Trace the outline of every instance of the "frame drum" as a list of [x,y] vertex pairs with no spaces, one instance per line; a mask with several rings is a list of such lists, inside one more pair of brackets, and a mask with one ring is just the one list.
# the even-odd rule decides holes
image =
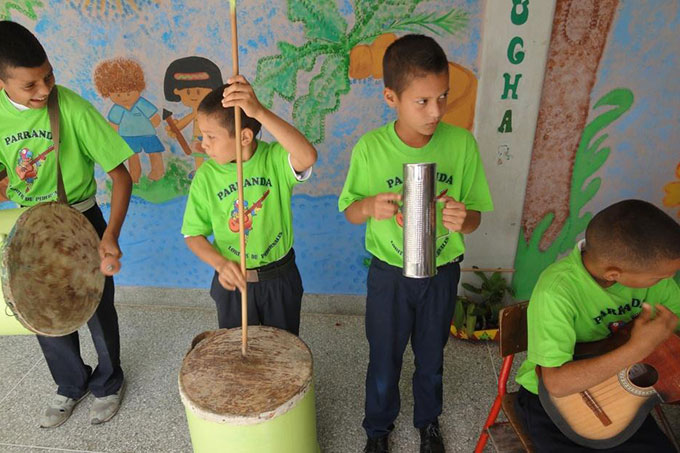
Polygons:
[[98,253],[99,238],[94,228],[83,214],[63,203],[47,202],[28,208],[17,220],[2,246],[2,267],[0,275],[5,301],[20,323],[34,333],[47,336],[64,336],[75,331],[92,317],[102,297],[105,278],[100,271],[100,259]]

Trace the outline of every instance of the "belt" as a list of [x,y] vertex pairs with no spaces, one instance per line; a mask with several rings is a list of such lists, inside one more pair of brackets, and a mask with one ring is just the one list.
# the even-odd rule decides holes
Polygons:
[[96,202],[96,199],[94,195],[84,200],[74,203],[71,204],[71,208],[72,207],[82,213],[95,206]]
[[[71,207],[77,210],[82,213],[90,209],[96,205],[96,198],[93,194],[93,196],[81,201],[73,203],[70,204]],[[21,205],[22,207],[26,207],[27,206]]]
[[[394,266],[372,255],[371,262],[376,264],[384,269],[388,269],[400,272],[404,271],[402,267]],[[464,255],[462,254],[452,260],[437,267],[438,270],[451,265],[460,263],[464,259]]]
[[291,248],[289,252],[282,258],[274,262],[255,268],[246,270],[246,281],[251,283],[275,279],[276,278],[282,275],[295,265],[295,254],[293,249]]

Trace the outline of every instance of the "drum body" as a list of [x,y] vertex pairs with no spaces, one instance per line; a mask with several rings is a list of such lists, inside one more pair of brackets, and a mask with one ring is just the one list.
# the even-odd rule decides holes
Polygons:
[[316,417],[311,352],[299,338],[283,330],[264,326],[248,326],[248,354],[245,359],[241,357],[241,329],[222,329],[203,333],[194,339],[191,350],[185,356],[179,376],[180,395],[185,407],[194,453],[228,452],[233,453],[315,453],[320,452],[316,436]]
[[105,278],[99,270],[100,260],[98,254],[99,238],[94,228],[83,214],[63,203],[49,202],[31,207],[21,214],[3,244],[2,251],[2,266],[0,277],[5,302],[22,325],[34,333],[49,336],[62,336],[72,333],[89,320],[96,310],[102,296]]

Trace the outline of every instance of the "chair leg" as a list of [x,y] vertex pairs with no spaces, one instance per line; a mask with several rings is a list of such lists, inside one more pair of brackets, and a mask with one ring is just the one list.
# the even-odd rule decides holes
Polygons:
[[655,406],[655,410],[662,425],[663,430],[674,446],[677,451],[680,452],[680,445],[677,438],[676,438],[670,425],[663,412],[661,405]]
[[498,392],[479,438],[474,453],[482,453],[489,437],[488,428],[495,423],[496,420],[501,409],[502,398],[506,393],[506,385],[512,366],[514,355],[511,355],[504,358],[498,382]]

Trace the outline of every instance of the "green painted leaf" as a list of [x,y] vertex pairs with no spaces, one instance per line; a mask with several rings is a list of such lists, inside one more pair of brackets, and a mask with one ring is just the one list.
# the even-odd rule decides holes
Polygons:
[[303,22],[305,26],[305,36],[309,39],[317,39],[334,42],[339,42],[345,38],[347,24],[338,9],[335,0],[289,0],[288,5],[288,18],[293,22]]
[[385,28],[391,31],[402,31],[420,33],[426,31],[441,36],[445,34],[457,34],[467,27],[469,20],[469,13],[463,9],[454,8],[442,15],[437,15],[437,13],[421,14],[399,18]]
[[355,0],[354,7],[356,21],[354,26],[350,33],[352,45],[390,31],[389,26],[399,19],[411,16],[416,6],[423,0],[384,0],[380,2],[373,0]]
[[11,11],[14,10],[32,20],[37,20],[37,15],[34,8],[42,8],[44,5],[42,1],[38,0],[23,0],[11,1],[5,0],[0,2],[0,20],[11,20],[12,16]]
[[312,143],[318,143],[324,140],[324,120],[326,115],[337,110],[340,102],[340,95],[345,94],[350,90],[350,84],[347,70],[349,63],[349,56],[345,54],[333,54],[327,56],[322,65],[319,74],[312,78],[309,85],[309,93],[298,98],[293,107],[293,121],[295,125],[307,138]]
[[290,102],[295,99],[297,88],[297,75],[299,70],[309,71],[313,69],[317,57],[326,50],[324,46],[314,44],[309,42],[301,47],[297,47],[285,42],[279,42],[278,46],[281,54],[262,58],[258,61],[256,77],[253,85],[259,100],[267,107],[272,107],[274,93],[278,93],[281,97]]

